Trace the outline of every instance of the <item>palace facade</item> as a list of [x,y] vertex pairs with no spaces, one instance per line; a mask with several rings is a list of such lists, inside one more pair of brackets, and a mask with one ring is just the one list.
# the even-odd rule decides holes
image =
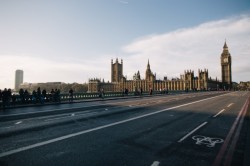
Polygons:
[[119,62],[117,58],[115,62],[111,61],[111,82],[105,82],[100,80],[96,78],[92,79],[89,79],[88,92],[97,92],[103,89],[107,92],[121,92],[127,89],[131,92],[132,91],[140,91],[141,88],[144,92],[152,89],[153,91],[170,90],[203,90],[230,89],[232,84],[232,80],[231,65],[232,60],[226,42],[225,42],[221,56],[221,65],[222,81],[209,77],[207,69],[202,70],[198,69],[198,76],[194,76],[194,71],[190,70],[185,70],[184,74],[180,75],[180,78],[175,78],[170,80],[166,77],[162,80],[157,80],[155,75],[152,71],[150,66],[149,59],[148,61],[145,73],[145,79],[141,79],[141,75],[139,71],[135,73],[132,80],[128,80],[123,74],[123,59]]

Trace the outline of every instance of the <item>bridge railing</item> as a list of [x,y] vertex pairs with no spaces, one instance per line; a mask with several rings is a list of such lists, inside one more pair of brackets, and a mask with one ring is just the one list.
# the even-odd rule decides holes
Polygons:
[[[14,95],[14,94],[6,100],[2,99],[1,101],[0,99],[0,108],[5,107],[9,107],[21,105],[30,105],[34,104],[59,103],[68,102],[71,98],[68,93],[62,93],[58,96],[49,93],[45,95],[47,96],[41,96],[41,98],[38,98],[31,95],[21,97],[20,95]],[[138,96],[142,95],[138,92],[128,92],[128,95],[123,92],[107,92],[103,94],[105,95],[100,97],[100,93],[73,93],[73,101],[82,101],[90,99],[107,98],[116,98],[127,97]],[[143,96],[157,95],[164,94],[175,94],[186,93],[186,91],[181,91],[174,90],[176,91],[153,91],[152,95],[148,91],[143,92]]]

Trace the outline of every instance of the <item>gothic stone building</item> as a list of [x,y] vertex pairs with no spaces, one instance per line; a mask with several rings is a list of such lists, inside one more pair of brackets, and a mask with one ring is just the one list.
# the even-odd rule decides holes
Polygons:
[[207,69],[202,70],[198,69],[198,76],[194,76],[194,71],[188,70],[184,71],[184,74],[179,77],[181,78],[177,78],[169,80],[166,77],[162,80],[157,80],[155,75],[151,70],[149,60],[147,66],[145,73],[145,79],[141,79],[140,72],[135,73],[132,80],[128,80],[123,74],[123,60],[119,63],[118,58],[114,63],[111,59],[111,82],[105,82],[98,79],[89,79],[88,92],[97,92],[102,89],[107,92],[122,92],[125,88],[129,91],[136,91],[142,88],[143,92],[153,90],[153,91],[170,90],[200,90],[219,89],[217,88],[226,89],[230,89],[232,83],[231,62],[231,56],[228,50],[227,44],[225,42],[221,56],[221,63],[222,81],[218,81],[217,79],[213,79],[209,78]]

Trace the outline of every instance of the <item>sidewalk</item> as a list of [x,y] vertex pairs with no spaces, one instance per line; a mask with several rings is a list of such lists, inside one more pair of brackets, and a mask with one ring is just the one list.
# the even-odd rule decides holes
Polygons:
[[[52,102],[41,104],[40,103],[36,104],[17,105],[9,107],[5,109],[1,109],[0,112],[0,121],[14,120],[19,118],[23,118],[29,116],[29,117],[44,116],[54,114],[65,113],[69,110],[72,109],[72,104],[79,103],[85,103],[101,101],[116,100],[123,99],[140,98],[140,96],[125,96],[121,97],[109,97],[102,99],[103,98],[98,98],[79,100],[75,100],[72,102],[65,101],[59,102]],[[87,109],[89,104],[86,104],[86,106],[81,106],[81,108]],[[146,95],[142,97],[151,97],[150,95]],[[91,105],[91,107],[96,107],[92,105]],[[73,108],[77,109],[77,106]],[[98,104],[97,107],[99,106]]]

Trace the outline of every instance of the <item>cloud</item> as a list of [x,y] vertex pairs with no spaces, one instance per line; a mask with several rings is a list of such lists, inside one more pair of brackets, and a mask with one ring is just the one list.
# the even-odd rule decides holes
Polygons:
[[[208,69],[210,77],[221,79],[221,75],[220,58],[225,40],[226,39],[232,58],[232,63],[233,81],[249,81],[250,71],[249,65],[250,59],[250,15],[241,15],[241,16],[215,21],[207,22],[197,26],[193,27],[179,29],[174,31],[161,34],[153,34],[141,37],[122,47],[118,59],[123,58],[123,73],[129,79],[133,79],[133,74],[139,70],[142,78],[144,78],[148,59],[149,59],[152,71],[157,74],[157,79],[163,79],[164,75],[169,78],[178,77],[186,70],[193,69],[196,76],[198,69]],[[24,82],[47,82],[58,81],[67,83],[76,82],[80,83],[87,82],[89,78],[103,78],[110,81],[110,62],[111,58],[116,58],[117,54],[104,54],[100,55],[90,55],[88,58],[71,56],[64,56],[59,59],[51,58],[45,58],[34,55],[26,55],[0,54],[0,89],[6,88],[14,88],[14,76],[16,68],[24,70]]]
[[[157,74],[157,79],[163,79],[163,76],[173,77],[177,77],[184,72],[184,70],[189,69],[194,70],[197,76],[198,69],[203,69],[205,68],[209,70],[209,77],[221,79],[220,56],[222,52],[223,46],[226,39],[233,61],[232,63],[233,81],[244,81],[249,80],[250,70],[245,70],[249,68],[250,56],[250,15],[242,15],[237,17],[232,17],[227,19],[209,22],[190,28],[179,29],[175,31],[162,34],[154,34],[139,38],[122,48],[125,55],[129,57],[124,60],[124,64],[129,63],[123,71],[129,73],[129,77],[139,69],[143,78],[145,73],[148,58],[150,60],[151,70]],[[245,74],[241,74],[243,70]]]
[[123,4],[128,4],[130,2],[121,0],[119,2]]

